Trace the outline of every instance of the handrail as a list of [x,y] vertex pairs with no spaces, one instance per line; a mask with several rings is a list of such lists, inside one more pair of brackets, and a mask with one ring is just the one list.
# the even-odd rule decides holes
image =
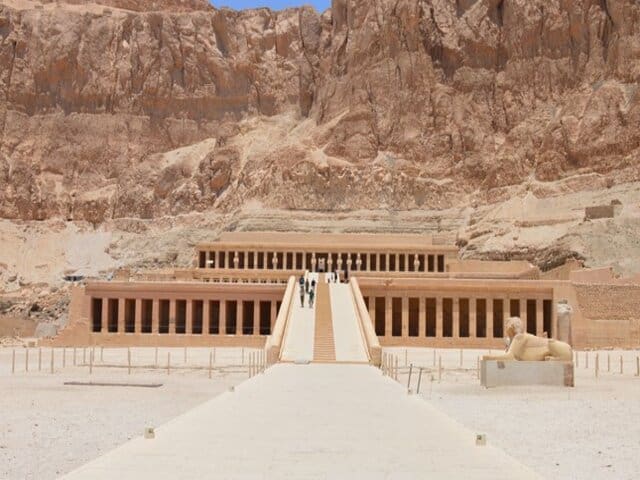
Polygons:
[[276,363],[280,358],[281,350],[287,324],[291,313],[291,309],[293,304],[292,300],[295,292],[296,284],[296,276],[291,276],[288,281],[286,289],[282,300],[281,307],[278,313],[271,335],[268,336],[265,343],[265,348],[267,351],[267,360],[269,365]]
[[382,350],[367,308],[361,293],[357,279],[351,276],[350,281],[351,292],[354,300],[354,304],[356,311],[366,343],[370,361],[373,365],[378,366],[381,364],[381,356]]

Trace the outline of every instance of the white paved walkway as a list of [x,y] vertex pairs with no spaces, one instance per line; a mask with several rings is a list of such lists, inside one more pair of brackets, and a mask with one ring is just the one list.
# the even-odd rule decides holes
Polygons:
[[136,438],[64,477],[68,480],[211,479],[454,479],[528,480],[540,478],[500,450],[488,445],[483,447],[476,446],[474,433],[464,428],[420,398],[407,395],[402,387],[369,365],[317,364],[306,365],[280,364],[236,387],[236,392],[227,392],[156,429],[156,439]]
[[334,283],[330,285],[330,294],[335,351],[336,361],[351,362],[368,362],[368,357],[365,349],[363,337],[361,332],[350,289],[348,284]]
[[[299,286],[296,284],[296,290],[294,295],[292,313],[290,320],[288,323],[282,349],[281,360],[286,361],[296,361],[301,362],[312,361],[314,357],[315,310],[315,303],[313,308],[309,308],[308,301],[308,295],[305,295],[305,306],[301,307],[299,292]],[[318,273],[308,273],[309,281],[314,280],[318,281]]]

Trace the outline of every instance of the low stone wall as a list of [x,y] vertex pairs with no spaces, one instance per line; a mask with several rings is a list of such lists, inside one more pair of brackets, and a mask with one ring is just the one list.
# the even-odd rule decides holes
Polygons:
[[629,347],[637,347],[640,343],[640,285],[584,284],[576,284],[575,288],[577,301],[582,315],[582,321],[573,326],[574,335],[581,339],[580,348]]

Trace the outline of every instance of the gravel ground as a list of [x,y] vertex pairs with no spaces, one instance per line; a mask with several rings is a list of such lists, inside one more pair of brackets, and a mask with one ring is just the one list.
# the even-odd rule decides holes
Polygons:
[[[580,366],[576,368],[576,388],[542,386],[512,387],[486,389],[480,386],[476,376],[476,358],[485,351],[464,350],[462,369],[459,360],[459,350],[436,350],[436,356],[442,358],[444,372],[441,383],[437,379],[437,371],[433,366],[433,349],[407,349],[407,362],[429,368],[423,374],[421,392],[423,398],[474,432],[486,434],[489,443],[502,448],[523,463],[547,478],[563,480],[576,479],[605,480],[637,479],[640,468],[640,422],[640,377],[636,376],[636,361],[639,351],[616,351],[578,352]],[[398,356],[400,365],[404,367],[405,349],[384,349]],[[596,352],[599,356],[600,374],[596,379],[594,369]],[[399,381],[407,385],[406,369],[402,368]],[[620,356],[623,356],[623,374],[620,374]],[[412,383],[414,389],[418,378],[414,373]],[[586,367],[585,355],[589,355],[589,368]]]
[[[29,350],[29,373],[25,372],[25,348],[16,349],[16,374],[11,374],[12,348],[0,348],[0,474],[1,479],[51,479],[70,471],[142,433],[146,426],[158,426],[217,395],[247,378],[247,367],[242,365],[242,349],[217,349],[212,379],[208,378],[209,349],[188,349],[188,364],[184,365],[184,349],[171,349],[172,369],[169,376],[164,369],[133,368],[131,376],[126,373],[126,349],[104,350],[101,364],[99,348],[95,352],[96,363],[91,376],[88,372],[88,366],[82,366],[82,348],[76,351],[77,366],[73,368],[72,349],[66,351],[66,366],[62,369],[62,352],[57,350],[54,356],[54,374],[50,374],[50,349],[43,349],[42,370],[38,372],[38,349]],[[69,386],[63,384],[70,381],[163,384],[157,388],[106,386]],[[155,356],[154,349],[132,349],[132,364],[152,364]],[[160,349],[159,357],[165,368],[168,349]],[[120,364],[121,368],[106,368],[102,364]],[[186,369],[186,365],[204,367],[200,370]],[[88,363],[89,354],[87,349],[84,356]],[[250,349],[244,355],[247,363]]]

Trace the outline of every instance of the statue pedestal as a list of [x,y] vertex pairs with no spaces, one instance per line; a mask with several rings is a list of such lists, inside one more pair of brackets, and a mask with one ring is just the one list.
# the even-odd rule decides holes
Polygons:
[[574,387],[574,370],[572,362],[545,361],[519,361],[511,360],[507,361],[495,360],[482,360],[481,365],[481,385],[487,388],[493,387],[517,385],[546,385]]

